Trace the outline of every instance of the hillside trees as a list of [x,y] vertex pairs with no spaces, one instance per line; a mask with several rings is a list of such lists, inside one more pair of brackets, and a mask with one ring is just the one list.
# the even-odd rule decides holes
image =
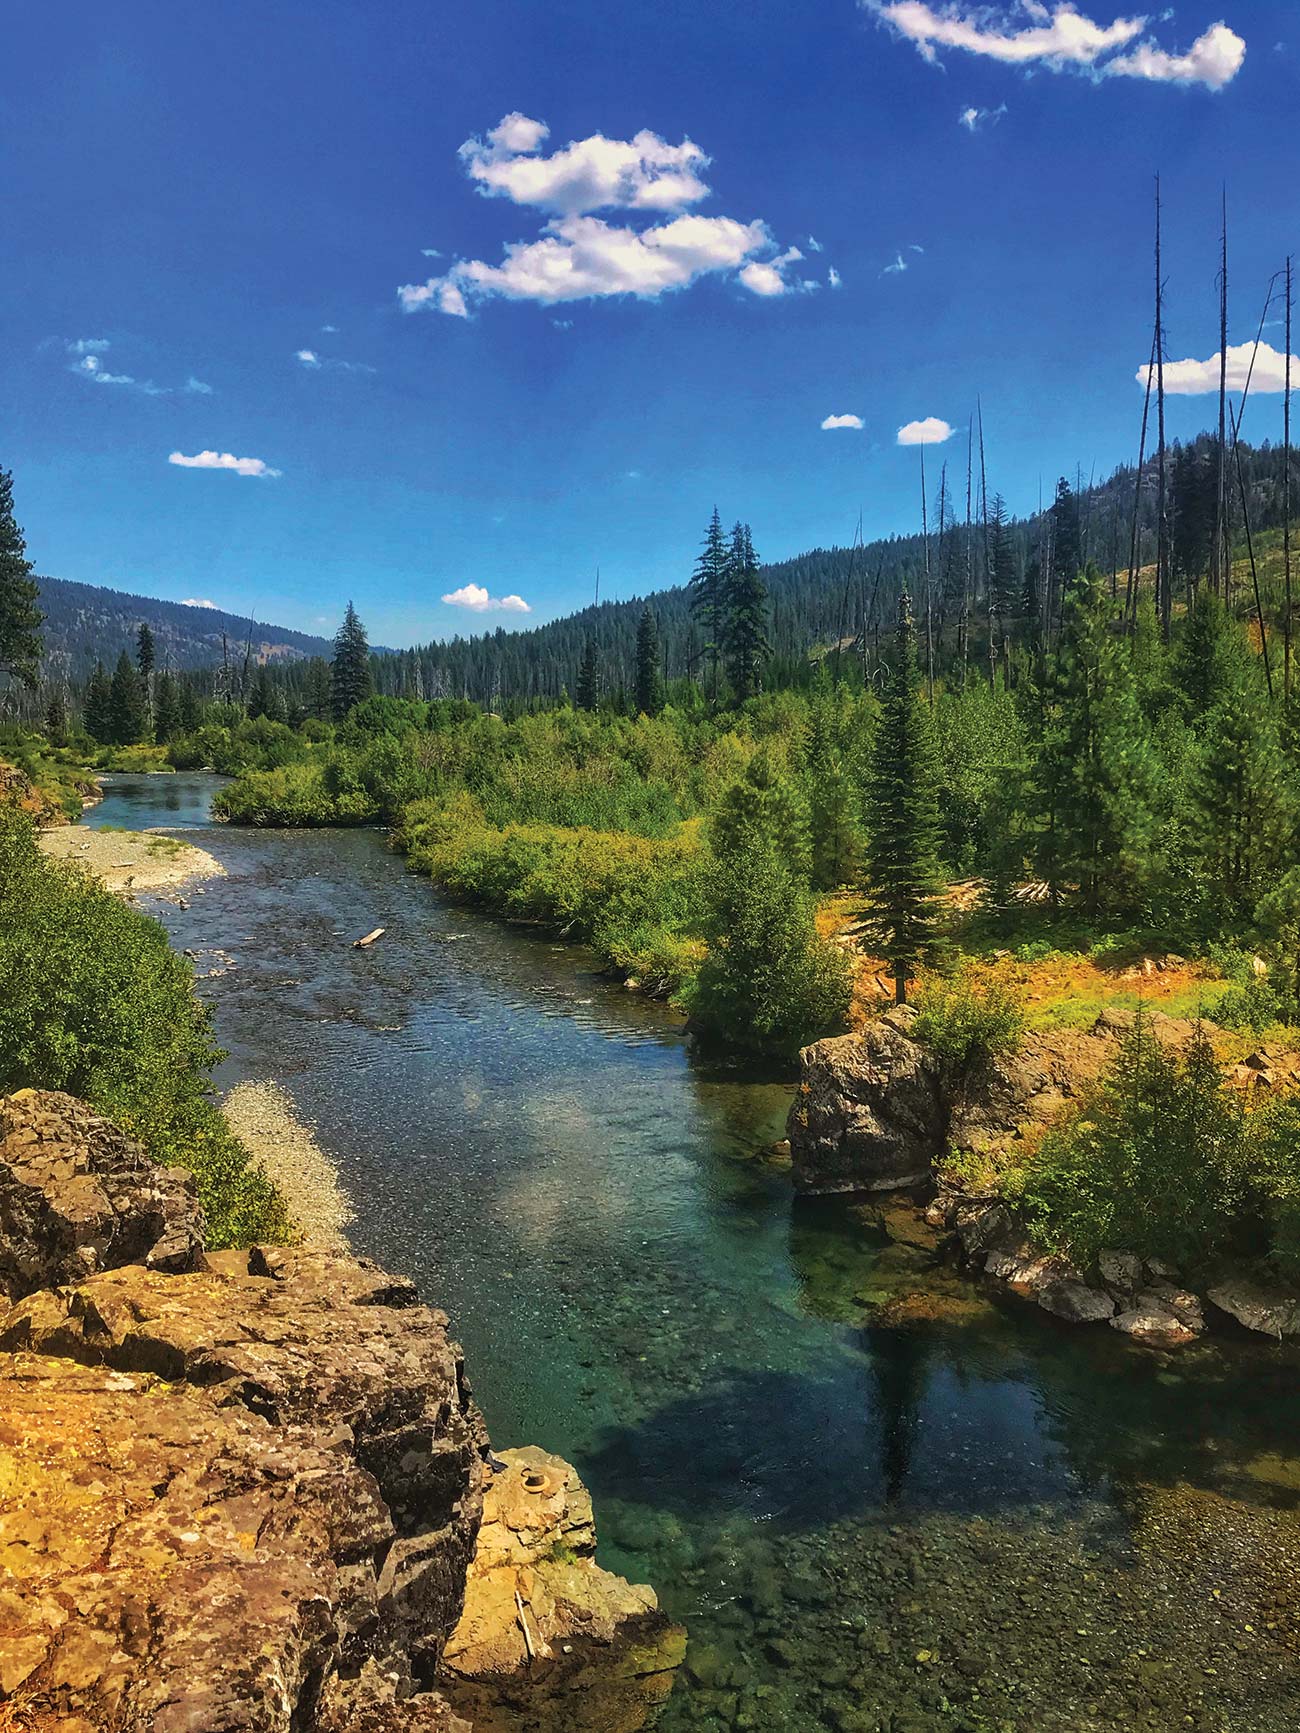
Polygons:
[[728,557],[726,586],[723,605],[725,657],[728,676],[737,702],[744,703],[760,689],[763,674],[770,652],[768,633],[769,606],[767,589],[762,577],[749,526],[738,522],[734,527]]
[[10,471],[0,470],[0,675],[7,676],[10,684],[35,689],[43,646],[41,631],[43,616],[38,605],[39,591],[33,576],[33,567],[26,557],[26,545],[14,515],[13,479]]
[[704,636],[702,652],[709,669],[709,696],[716,707],[719,695],[719,672],[723,648],[726,591],[730,556],[718,509],[715,504],[702,548],[689,584],[691,616],[698,621]]
[[665,699],[658,626],[653,612],[648,604],[643,611],[638,627],[636,651],[636,673],[635,701],[638,712],[653,717],[659,715],[663,709]]
[[122,650],[111,679],[107,709],[107,738],[110,743],[120,745],[133,744],[141,740],[146,731],[147,714],[143,688],[137,668],[127,651]]

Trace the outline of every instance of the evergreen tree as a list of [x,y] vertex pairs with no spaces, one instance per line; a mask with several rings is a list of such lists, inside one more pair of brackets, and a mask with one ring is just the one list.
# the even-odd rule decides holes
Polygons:
[[1198,587],[1176,639],[1171,660],[1171,674],[1185,718],[1195,726],[1228,695],[1238,689],[1252,657],[1243,634],[1230,617],[1222,601],[1207,582]]
[[137,669],[127,651],[122,650],[111,681],[108,710],[109,741],[119,745],[135,744],[141,740],[146,730],[146,717],[143,690]]
[[31,563],[26,559],[25,542],[14,516],[13,481],[11,472],[0,470],[0,674],[7,674],[12,682],[29,689],[35,688],[43,645],[41,630],[43,616],[38,605],[39,593]]
[[1244,920],[1287,867],[1294,830],[1294,807],[1278,737],[1277,719],[1267,699],[1254,658],[1237,663],[1227,688],[1201,721],[1187,785],[1190,805],[1187,828],[1192,859],[1200,867],[1201,889],[1216,923]]
[[199,728],[201,720],[201,711],[198,697],[191,682],[186,680],[179,683],[178,698],[179,729],[182,734],[192,734]]
[[1131,662],[1120,640],[1110,630],[1107,601],[1099,574],[1092,565],[1068,586],[1063,603],[1060,639],[1047,678],[1044,725],[1038,760],[1039,865],[1056,904],[1063,890],[1076,885],[1088,910],[1134,906],[1144,884],[1154,838],[1156,769],[1148,732],[1138,704]]
[[248,706],[248,714],[251,719],[262,717],[274,717],[277,709],[277,694],[267,665],[263,663],[259,665],[249,697]]
[[648,604],[644,609],[638,626],[636,656],[636,707],[638,711],[652,717],[658,716],[663,709],[665,700],[659,635],[656,619]]
[[1057,583],[1064,588],[1068,586],[1082,567],[1082,537],[1079,501],[1065,477],[1060,477],[1051,513],[1053,529],[1053,560]]
[[816,889],[830,889],[847,883],[854,875],[860,851],[860,838],[854,815],[855,791],[836,739],[829,694],[823,691],[815,697],[811,710],[806,752],[809,816],[812,850],[812,883]]
[[594,637],[589,634],[585,641],[575,684],[576,705],[580,709],[593,713],[599,708],[600,694],[600,681]]
[[64,746],[67,742],[69,718],[66,696],[62,687],[56,687],[51,694],[46,705],[44,721],[46,735],[54,746]]
[[728,557],[724,605],[724,641],[728,674],[737,703],[744,703],[760,689],[764,670],[770,655],[768,628],[770,610],[767,589],[763,581],[749,526],[738,523],[734,527]]
[[85,696],[83,722],[86,732],[94,739],[103,745],[112,741],[112,700],[111,683],[102,662],[97,662],[88,682]]
[[328,719],[331,713],[331,685],[329,668],[322,658],[313,657],[308,665],[303,698],[303,707],[308,717],[323,721]]
[[842,1021],[849,1007],[850,981],[845,955],[817,936],[814,905],[806,877],[807,847],[797,795],[775,772],[766,754],[758,753],[744,778],[725,793],[709,825],[710,854],[705,884],[707,956],[689,992],[690,1010],[698,1026],[740,1046],[787,1055]]
[[703,653],[708,662],[710,671],[710,698],[715,707],[718,701],[719,671],[723,645],[729,553],[718,510],[715,505],[706,534],[705,542],[689,584],[691,612],[700,622],[704,635]]
[[1004,632],[1008,630],[1016,617],[1023,599],[1023,586],[1018,573],[1018,562],[1005,502],[1001,494],[995,494],[988,511],[989,575],[992,610]]
[[867,789],[866,883],[871,908],[879,927],[884,954],[894,974],[896,1002],[905,1004],[907,979],[933,944],[942,882],[938,854],[940,827],[938,796],[940,778],[930,713],[924,699],[910,599],[905,588],[901,593],[893,664],[888,674]]
[[167,745],[182,732],[180,702],[175,679],[169,672],[163,671],[157,682],[154,700],[154,734],[156,742],[161,745]]
[[1217,480],[1215,467],[1194,444],[1176,450],[1172,467],[1171,551],[1174,574],[1190,589],[1208,574],[1213,546],[1217,505]]
[[334,655],[331,667],[331,710],[336,721],[343,721],[354,707],[370,696],[372,688],[368,642],[365,629],[349,599],[343,621],[336,635]]

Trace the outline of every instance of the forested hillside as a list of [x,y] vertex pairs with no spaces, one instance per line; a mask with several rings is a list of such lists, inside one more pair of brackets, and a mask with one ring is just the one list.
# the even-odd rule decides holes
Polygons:
[[84,682],[98,661],[111,666],[123,649],[134,650],[140,624],[148,625],[155,639],[160,666],[178,671],[217,666],[226,654],[234,662],[249,655],[254,663],[285,661],[330,653],[330,644],[324,639],[210,608],[161,600],[63,579],[39,578],[39,605],[45,616],[44,630],[47,666],[75,684]]

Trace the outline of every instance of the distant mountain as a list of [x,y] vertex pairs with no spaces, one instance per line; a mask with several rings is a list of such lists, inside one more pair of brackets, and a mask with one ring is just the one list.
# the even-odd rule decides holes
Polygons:
[[175,671],[213,667],[223,659],[223,632],[231,662],[241,663],[250,644],[254,663],[280,663],[333,654],[330,640],[205,607],[155,599],[67,580],[40,578],[41,606],[46,616],[44,632],[49,667],[61,669],[72,681],[81,682],[100,660],[110,669],[124,647],[133,651],[139,625],[146,622],[155,636],[158,667]]

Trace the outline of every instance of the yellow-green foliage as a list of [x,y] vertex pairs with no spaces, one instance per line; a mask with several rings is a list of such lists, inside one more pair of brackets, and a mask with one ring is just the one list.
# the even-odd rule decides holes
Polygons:
[[74,867],[54,863],[38,853],[31,824],[20,815],[0,810],[0,1093],[27,1086],[65,1090],[82,1098],[135,1136],[161,1164],[185,1166],[195,1174],[213,1246],[285,1239],[289,1227],[282,1200],[234,1137],[212,1097],[208,1073],[221,1056],[205,1009],[194,993],[191,966],[171,948],[160,924],[119,900]]
[[694,826],[683,827],[674,838],[652,839],[626,833],[533,824],[513,824],[498,828],[487,823],[477,800],[463,791],[444,802],[423,799],[408,806],[395,838],[414,870],[425,872],[453,893],[468,897],[509,918],[540,922],[593,944],[609,964],[661,991],[679,988],[701,948],[689,935],[696,922],[699,844]]

